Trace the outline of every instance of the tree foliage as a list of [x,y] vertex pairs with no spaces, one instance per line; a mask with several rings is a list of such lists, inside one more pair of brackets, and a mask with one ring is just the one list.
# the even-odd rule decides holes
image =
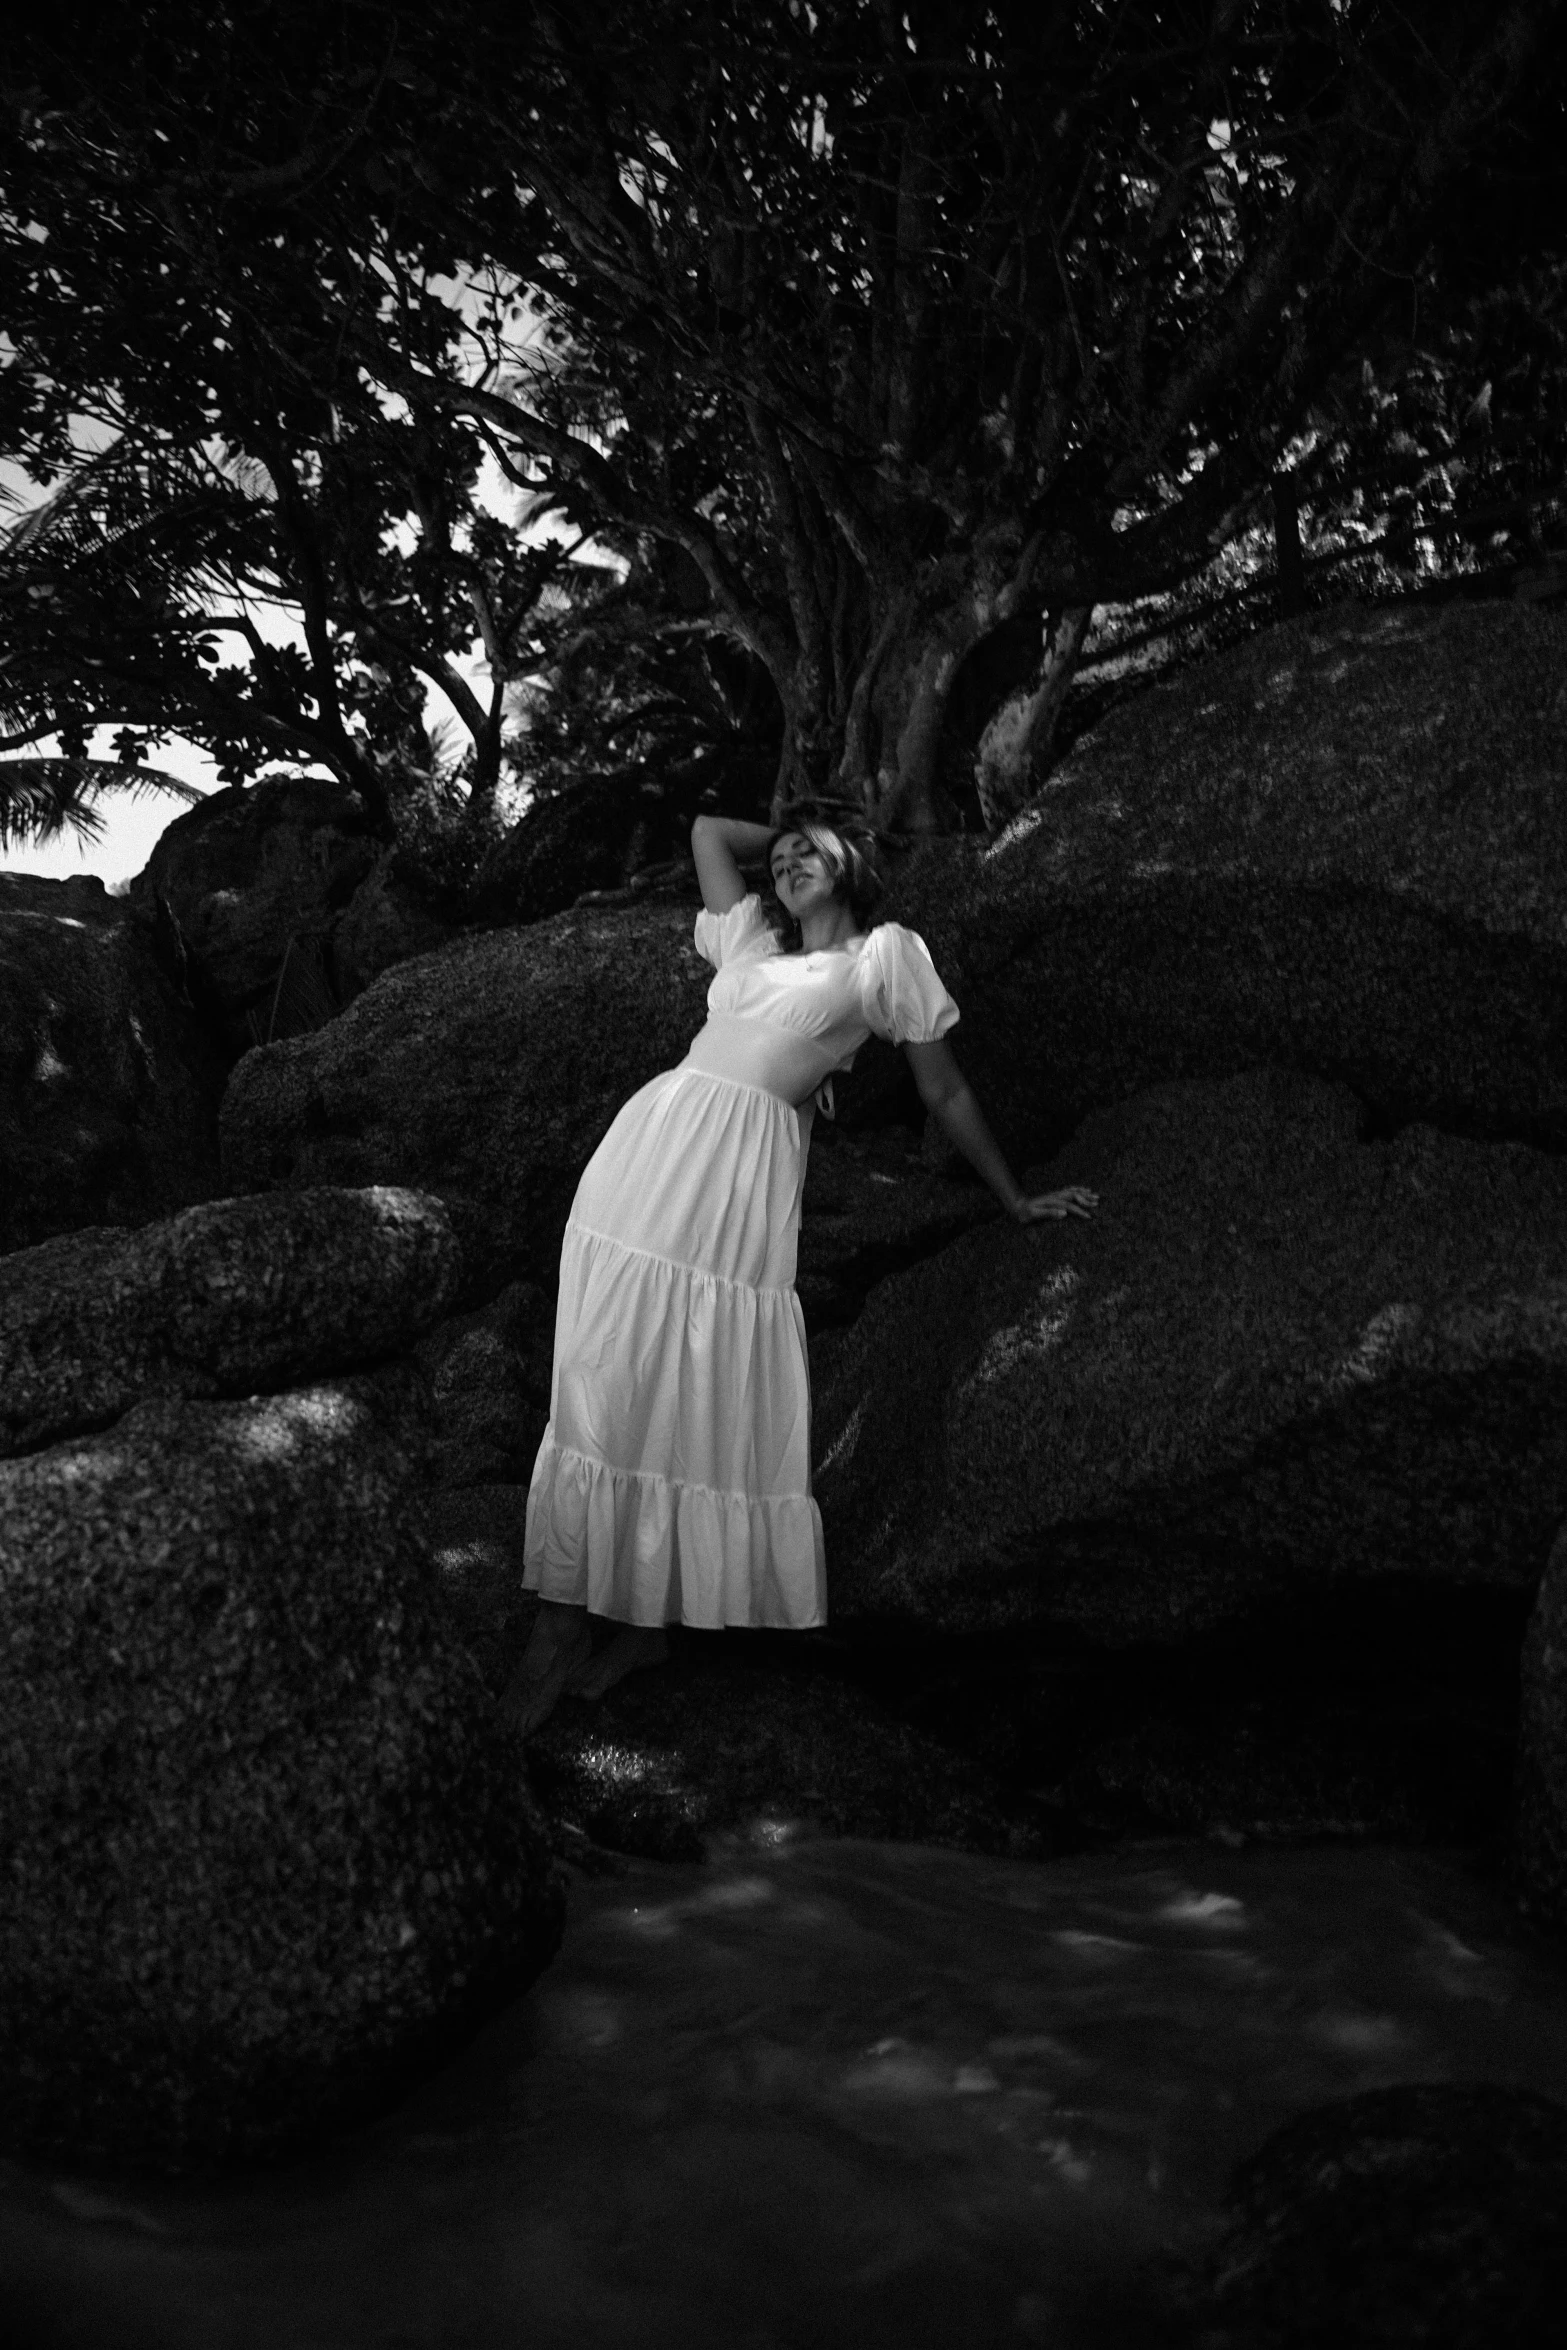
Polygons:
[[423,117],[375,11],[173,5],[136,10],[92,33],[56,18],[28,44],[37,79],[12,91],[4,193],[3,283],[12,361],[0,375],[2,446],[53,494],[6,535],[0,567],[12,651],[0,678],[5,733],[12,745],[52,734],[78,753],[97,724],[127,724],[151,747],[176,730],[209,749],[226,781],[245,780],[270,758],[328,765],[384,815],[409,778],[431,770],[424,687],[435,685],[467,743],[463,775],[477,801],[492,797],[501,773],[506,689],[536,654],[534,630],[564,549],[502,525],[475,494],[484,451],[473,431],[408,411],[361,362],[354,337],[365,331],[402,366],[461,373],[466,322],[452,292],[450,245],[400,242],[396,169],[418,157]]
[[[891,5],[865,0],[812,8],[777,0],[629,8],[602,0],[569,13],[539,6],[515,36],[530,73],[529,103],[490,113],[485,147],[510,158],[506,179],[473,192],[470,235],[531,280],[620,423],[612,441],[577,435],[525,365],[497,390],[406,384],[411,399],[480,418],[557,495],[575,494],[609,525],[679,545],[706,582],[714,619],[766,663],[785,711],[783,789],[832,786],[905,823],[937,820],[937,738],[954,675],[978,644],[1017,621],[1170,588],[1201,569],[1254,518],[1300,430],[1417,279],[1444,207],[1514,99],[1554,8],[1451,1],[1420,16],[1367,0],[1317,5]],[[727,483],[751,483],[741,534],[706,483],[717,452]]]
[[[1304,564],[1364,548],[1528,543],[1561,486],[1562,275],[1541,196],[1562,126],[1560,0],[1180,0],[588,0],[495,13],[450,0],[411,15],[380,0],[272,0],[244,11],[205,0],[153,0],[89,39],[63,8],[13,58],[1,269],[13,358],[0,375],[2,445],[62,492],[0,555],[0,595],[17,621],[4,677],[9,737],[81,746],[92,723],[193,734],[240,777],[270,755],[322,759],[384,810],[434,763],[422,703],[435,685],[467,736],[462,785],[483,806],[511,758],[536,790],[615,772],[694,798],[829,789],[905,826],[949,822],[953,714],[961,702],[990,821],[1028,789],[1095,611],[1204,595],[1225,564],[1255,575],[1273,543]],[[278,646],[261,615],[278,605],[298,616],[298,643]],[[517,502],[503,521],[480,487],[499,478]]]

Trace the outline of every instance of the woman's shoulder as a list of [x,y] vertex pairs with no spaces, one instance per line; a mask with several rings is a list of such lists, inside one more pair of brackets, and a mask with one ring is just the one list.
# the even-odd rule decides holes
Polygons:
[[696,916],[694,936],[697,951],[718,968],[738,958],[777,953],[781,947],[769,924],[759,896],[751,891],[725,910],[717,911],[705,908]]
[[922,965],[931,961],[930,951],[920,933],[901,923],[888,919],[876,923],[863,936],[863,947],[867,960],[884,969],[896,968],[910,963]]
[[915,931],[893,920],[877,924],[867,935],[867,946],[861,962],[865,1008],[873,1029],[896,1042],[931,1041],[957,1023],[958,1009],[944,986],[924,939]]

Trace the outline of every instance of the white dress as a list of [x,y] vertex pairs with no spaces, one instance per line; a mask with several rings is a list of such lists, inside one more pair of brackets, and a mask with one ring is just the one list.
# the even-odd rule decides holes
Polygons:
[[623,1106],[582,1175],[563,1239],[549,1425],[538,1453],[527,1504],[524,1583],[545,1597],[632,1624],[806,1628],[825,1622],[824,1554],[819,1513],[811,1494],[810,1407],[803,1318],[794,1288],[798,1223],[813,1100],[873,1032],[898,1043],[932,1041],[959,1018],[918,935],[890,922],[840,948],[809,954],[783,953],[753,894],[722,915],[699,914],[695,945],[718,970],[708,994],[709,1017],[682,1064],[650,1081]]

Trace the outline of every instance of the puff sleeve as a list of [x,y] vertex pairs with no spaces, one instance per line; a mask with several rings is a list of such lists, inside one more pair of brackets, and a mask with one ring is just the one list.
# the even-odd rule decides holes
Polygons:
[[697,950],[716,970],[741,959],[756,959],[779,952],[779,943],[766,919],[759,896],[751,892],[722,914],[703,909],[696,917],[694,937]]
[[901,925],[888,922],[870,931],[862,963],[862,1009],[872,1032],[897,1044],[932,1042],[946,1035],[959,1020],[959,1009],[942,984],[922,937]]

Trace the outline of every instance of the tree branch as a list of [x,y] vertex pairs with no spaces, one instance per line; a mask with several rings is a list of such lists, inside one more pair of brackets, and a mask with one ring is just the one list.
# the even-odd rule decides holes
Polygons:
[[690,554],[735,632],[777,672],[786,668],[791,652],[774,621],[754,600],[705,519],[693,513],[660,505],[632,491],[608,460],[585,441],[554,426],[503,395],[459,385],[407,368],[382,366],[379,370],[388,387],[425,406],[482,420],[553,464],[582,487],[606,518],[678,543]]

